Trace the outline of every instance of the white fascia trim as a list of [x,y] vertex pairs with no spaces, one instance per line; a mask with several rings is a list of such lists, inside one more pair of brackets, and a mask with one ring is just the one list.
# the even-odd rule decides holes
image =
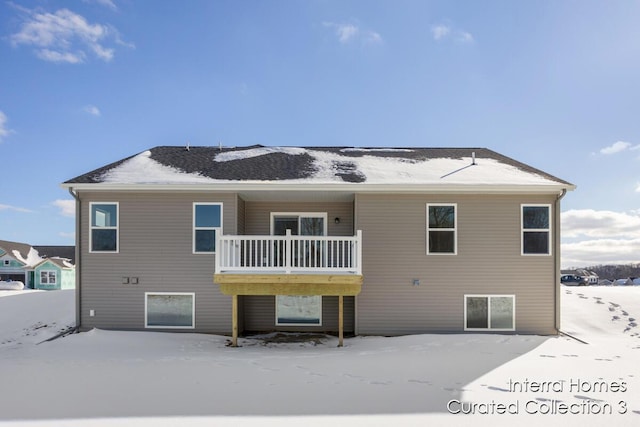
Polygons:
[[176,184],[106,184],[102,183],[84,184],[73,184],[63,183],[60,187],[67,189],[93,191],[183,191],[233,193],[252,191],[306,191],[369,193],[402,193],[406,194],[425,193],[484,193],[507,194],[523,193],[532,194],[559,194],[564,190],[571,191],[575,189],[576,185],[559,184],[528,184],[520,185],[508,184],[504,185],[496,184],[479,184],[475,185],[459,184],[360,184],[338,183],[296,183],[264,182],[237,183],[231,181],[222,183]]

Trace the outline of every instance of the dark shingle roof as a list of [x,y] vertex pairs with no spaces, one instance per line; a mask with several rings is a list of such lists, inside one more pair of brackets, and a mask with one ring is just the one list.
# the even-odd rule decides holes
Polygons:
[[[378,147],[366,148],[332,147],[299,147],[300,151],[296,152],[294,147],[287,147],[292,150],[277,150],[269,151],[267,147],[258,145],[247,147],[204,147],[158,146],[149,150],[150,158],[156,162],[182,172],[212,179],[232,181],[269,181],[298,180],[312,177],[318,171],[315,155],[330,154],[334,156],[331,171],[338,181],[353,183],[365,182],[366,178],[358,168],[357,159],[366,156],[398,160],[414,163],[432,159],[458,159],[469,158],[473,152],[478,160],[489,159],[514,167],[524,172],[540,176],[556,183],[571,186],[571,184],[537,169],[485,148],[420,148],[410,147],[405,149],[393,148],[386,149]],[[131,156],[69,180],[64,184],[88,184],[104,182],[105,175],[136,156]],[[267,149],[264,154],[253,156],[238,155],[235,159],[232,153],[263,148]],[[224,161],[215,161],[216,156],[223,155],[228,158]]]
[[34,246],[34,247],[42,258],[62,258],[70,260],[71,264],[75,264],[75,246]]
[[4,249],[8,253],[13,257],[14,256],[13,251],[17,251],[21,254],[22,258],[27,259],[31,246],[27,244],[23,243],[3,240],[0,240],[0,248]]

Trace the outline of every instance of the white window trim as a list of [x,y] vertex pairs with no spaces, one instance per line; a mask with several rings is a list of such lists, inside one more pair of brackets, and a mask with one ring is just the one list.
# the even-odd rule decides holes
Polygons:
[[[40,284],[45,285],[54,285],[58,284],[57,276],[57,271],[55,270],[40,270]],[[46,282],[42,281],[42,273],[47,273],[47,280]],[[49,275],[50,273],[54,273],[53,274],[54,281],[52,282],[49,281]]]
[[[457,251],[458,247],[457,242],[457,231],[458,223],[457,216],[458,210],[457,203],[426,203],[426,255],[442,255],[446,256],[457,255]],[[431,229],[429,226],[429,208],[432,206],[454,206],[454,228],[435,228]],[[454,252],[430,252],[429,247],[429,230],[438,231],[453,231],[454,235]]]
[[[516,298],[514,294],[464,294],[464,331],[515,331],[516,315]],[[501,297],[512,298],[513,304],[513,309],[512,328],[491,328],[491,299],[495,297]],[[487,311],[488,319],[488,328],[467,328],[467,297],[484,297],[488,298],[488,313]]]
[[[289,322],[280,323],[278,320],[279,316],[278,315],[278,303],[277,298],[280,296],[291,296],[289,295],[276,295],[274,300],[275,304],[275,322],[276,326],[287,326],[310,327],[315,327],[322,326],[323,318],[322,320],[323,304],[323,296],[316,296],[320,298],[320,309],[319,322],[318,324],[302,323],[287,323]],[[314,295],[309,295],[312,296]]]
[[[216,237],[222,235],[223,231],[223,202],[193,202],[192,213],[192,253],[200,255],[209,255],[217,253],[217,247],[213,252],[203,251],[196,251],[196,230],[215,230]],[[220,227],[196,227],[196,205],[214,205],[220,206]]]
[[[195,297],[195,293],[168,292],[145,292],[145,328],[150,329],[195,329],[196,318],[195,317],[195,310],[196,304]],[[157,326],[148,324],[148,296],[153,296],[158,295],[181,296],[187,295],[192,297],[192,326]]]
[[[521,224],[520,237],[521,237],[520,242],[521,256],[540,256],[547,257],[552,255],[553,240],[552,229],[552,204],[521,204],[520,215]],[[525,229],[524,226],[524,207],[547,207],[549,214],[549,227],[545,229]],[[524,236],[525,230],[528,232],[548,232],[548,249],[547,253],[524,253]]]
[[[104,254],[108,254],[119,253],[120,246],[119,233],[120,223],[119,202],[99,202],[90,202],[89,205],[89,253]],[[115,229],[116,231],[116,251],[94,251],[92,248],[92,231],[95,229],[100,229],[104,230]],[[116,221],[117,225],[114,227],[95,227],[92,225],[93,221],[93,216],[92,218],[93,210],[93,205],[116,205]]]
[[291,217],[298,216],[298,228],[300,231],[300,218],[323,218],[323,236],[328,236],[328,223],[327,219],[328,217],[326,212],[271,212],[270,217],[270,234],[273,235],[275,226],[274,221],[276,217]]

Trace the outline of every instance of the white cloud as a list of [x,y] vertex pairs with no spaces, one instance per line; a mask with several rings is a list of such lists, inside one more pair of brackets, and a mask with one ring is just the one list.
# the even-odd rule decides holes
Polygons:
[[71,199],[58,199],[51,203],[60,209],[60,215],[67,217],[75,217],[75,213],[76,205],[75,200]]
[[576,267],[586,267],[604,264],[627,264],[640,262],[640,239],[596,239],[572,243],[564,243],[561,245],[562,255],[562,264],[563,268]]
[[438,24],[432,25],[431,30],[432,35],[434,40],[439,41],[444,41],[448,39],[453,39],[455,42],[463,44],[471,44],[475,42],[474,36],[469,32],[460,29],[454,28],[450,25],[441,23],[442,24]]
[[562,213],[561,218],[563,237],[578,237],[583,236],[595,238],[628,237],[635,237],[640,238],[640,215],[636,212],[628,213],[603,210],[584,209],[582,210],[570,210]]
[[4,138],[8,136],[11,132],[8,128],[7,126],[7,122],[8,120],[5,114],[1,111],[0,112],[0,143],[2,142]]
[[85,56],[83,52],[72,53],[70,52],[62,52],[54,51],[47,49],[41,49],[36,51],[36,55],[41,59],[46,61],[59,63],[64,62],[73,64],[85,62],[84,61]]
[[636,211],[628,212],[600,211],[589,209],[571,210],[562,213],[561,218],[563,239],[578,240],[576,241],[562,243],[562,263],[564,267],[584,267],[601,264],[619,264],[636,263],[640,261],[640,212]]
[[89,54],[93,54],[97,58],[107,62],[112,60],[115,54],[115,49],[105,44],[112,42],[122,45],[128,45],[121,40],[117,30],[113,26],[98,23],[94,24],[89,23],[84,17],[66,9],[61,9],[53,13],[18,8],[27,15],[19,31],[11,35],[10,39],[14,46],[21,45],[35,46],[36,54],[40,59],[51,62],[76,64],[85,62]]
[[84,112],[93,116],[99,117],[100,115],[101,117],[101,112],[96,106],[92,105],[86,105],[83,109]]
[[469,33],[464,31],[459,31],[457,34],[456,40],[461,43],[474,43],[475,40],[472,34]]
[[624,151],[632,146],[632,144],[628,142],[622,141],[618,141],[607,147],[601,149],[599,153],[607,155],[613,154]]
[[340,44],[346,44],[358,41],[365,43],[377,44],[382,43],[383,40],[380,34],[374,31],[363,29],[356,25],[348,23],[341,24],[330,22],[322,22],[323,27],[333,28]]
[[436,40],[440,40],[445,38],[446,37],[450,34],[451,30],[449,26],[442,24],[438,24],[440,25],[435,25],[431,27],[431,31],[434,39]]
[[12,211],[24,213],[33,213],[33,211],[28,209],[9,205],[4,204],[0,204],[0,211]]
[[116,4],[111,0],[83,0],[83,2],[88,3],[95,3],[99,5],[107,7],[115,11],[117,8]]

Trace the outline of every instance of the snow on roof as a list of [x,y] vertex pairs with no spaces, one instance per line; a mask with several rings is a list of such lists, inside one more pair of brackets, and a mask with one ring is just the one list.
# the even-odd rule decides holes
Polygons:
[[339,151],[344,152],[403,152],[407,153],[416,151],[412,149],[396,148],[369,148],[351,147],[347,147],[349,148],[344,148]]
[[44,258],[38,263],[31,267],[35,268],[48,262],[50,262],[62,268],[68,268],[72,269],[76,267],[71,263],[69,259],[58,257],[53,257],[49,258]]
[[290,155],[299,155],[307,153],[305,149],[297,147],[259,147],[255,148],[251,148],[237,151],[230,151],[218,154],[213,160],[216,162],[225,162],[233,160],[238,160],[262,156],[273,153],[282,153]]
[[[467,149],[468,156],[448,156],[443,152],[441,157],[417,156],[412,149],[378,148],[371,149],[353,148],[330,149],[291,147],[269,147],[255,146],[224,151],[212,150],[198,156],[197,161],[188,156],[197,156],[189,153],[157,153],[162,156],[163,163],[154,159],[157,151],[146,151],[116,164],[102,172],[97,180],[92,182],[119,184],[198,184],[230,182],[257,183],[275,182],[328,184],[345,182],[375,184],[418,184],[422,185],[445,184],[468,185],[549,185],[568,184],[542,172],[498,155],[478,158],[473,165],[472,152]],[[248,173],[254,174],[247,178],[242,175]],[[264,171],[260,178],[253,176]]]
[[39,256],[38,251],[31,247],[26,257],[25,257],[17,250],[12,250],[14,257],[28,266],[33,266],[39,263],[44,259]]
[[211,182],[210,178],[204,177],[197,174],[191,174],[185,173],[179,169],[161,164],[151,158],[151,151],[147,150],[127,160],[118,166],[106,172],[102,177],[102,182],[108,183],[141,184],[153,183],[158,184],[177,184],[204,183]]

